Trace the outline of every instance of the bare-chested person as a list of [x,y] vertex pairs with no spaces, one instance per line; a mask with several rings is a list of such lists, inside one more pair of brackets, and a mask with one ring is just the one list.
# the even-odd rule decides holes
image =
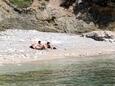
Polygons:
[[46,49],[45,48],[45,47],[42,43],[41,45],[41,41],[38,41],[38,44],[35,48],[35,49],[40,50]]
[[30,46],[30,48],[34,49],[41,50],[45,49],[44,45],[41,44],[41,41],[38,41],[38,43],[35,43]]
[[52,47],[54,46],[50,44],[52,43],[48,42],[44,45],[47,50],[47,48],[50,49],[56,49],[56,47]]

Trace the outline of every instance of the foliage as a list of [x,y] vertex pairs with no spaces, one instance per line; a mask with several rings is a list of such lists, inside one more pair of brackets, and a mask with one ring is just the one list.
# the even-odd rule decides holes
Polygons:
[[32,0],[10,0],[11,3],[15,5],[19,8],[27,8],[29,5],[30,7],[30,5],[32,2]]

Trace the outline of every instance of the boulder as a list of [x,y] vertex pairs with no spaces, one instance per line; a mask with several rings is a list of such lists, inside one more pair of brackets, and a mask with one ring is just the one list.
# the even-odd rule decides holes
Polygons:
[[88,33],[82,34],[82,38],[83,37],[91,38],[97,41],[108,41],[113,42],[115,39],[115,33],[110,31],[92,31],[94,32],[90,32]]

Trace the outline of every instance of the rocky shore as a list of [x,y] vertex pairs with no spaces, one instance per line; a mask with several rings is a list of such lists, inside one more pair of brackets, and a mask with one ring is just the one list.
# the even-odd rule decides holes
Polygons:
[[[103,41],[96,41],[92,39],[84,37],[82,37],[79,35],[71,34],[57,33],[53,33],[39,32],[35,30],[8,30],[0,32],[0,64],[16,63],[20,63],[33,61],[40,60],[46,60],[62,58],[69,57],[81,57],[90,56],[106,54],[111,54],[115,52],[115,42]],[[40,40],[44,43],[47,41],[49,41],[58,48],[56,49],[58,50],[49,50],[51,49],[43,50],[34,50],[29,48],[29,46],[33,43],[38,42],[36,41]]]
[[[101,12],[102,13],[101,17],[97,16],[97,19],[101,19],[102,16],[104,20],[104,23],[107,18],[113,19],[111,20],[113,21],[109,22],[108,27],[100,28],[99,27],[95,22],[87,20],[87,22],[83,20],[88,18],[89,17],[84,14],[79,14],[82,15],[82,18],[77,18],[78,15],[75,15],[73,7],[74,4],[67,9],[66,10],[63,6],[59,6],[61,5],[61,0],[32,0],[28,7],[24,8],[20,8],[16,5],[17,3],[14,4],[9,1],[11,0],[0,0],[0,32],[0,44],[0,55],[0,64],[9,63],[19,63],[36,60],[53,59],[58,58],[62,58],[70,56],[76,56],[74,57],[83,56],[87,56],[103,54],[107,54],[111,53],[115,51],[115,44],[114,39],[108,39],[108,36],[104,35],[105,36],[101,35],[104,31],[100,32],[100,34],[96,34],[94,30],[100,30],[98,29],[107,30],[114,30],[115,28],[115,23],[114,21],[115,17],[113,16],[115,12],[114,11],[114,7],[113,5],[112,9],[108,7],[104,8],[97,5],[93,8],[96,10],[100,13]],[[35,50],[30,49],[29,46],[34,42],[38,42],[36,41],[40,40],[44,42],[49,41],[55,45],[56,45],[57,49],[58,50],[45,50],[41,51]],[[75,34],[79,34],[87,32],[91,32],[89,31],[94,31],[93,33],[89,33],[82,35],[85,37],[81,37],[81,35],[75,35]],[[103,17],[107,14],[107,17]],[[58,32],[56,33],[50,33],[52,32]],[[101,41],[96,41],[98,40],[103,40]],[[114,31],[113,34],[115,34]],[[109,15],[112,14],[111,16]],[[40,31],[42,32],[37,32]]]

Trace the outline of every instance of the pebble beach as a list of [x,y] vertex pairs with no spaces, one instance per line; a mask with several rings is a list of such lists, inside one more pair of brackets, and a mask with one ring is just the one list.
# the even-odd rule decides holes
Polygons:
[[[100,41],[96,41],[92,39],[88,38],[82,37],[79,35],[72,34],[60,33],[41,32],[34,30],[24,30],[8,29],[10,30],[2,31],[0,33],[0,64],[9,64],[9,63],[13,64],[29,62],[33,61],[44,60],[48,60],[64,58],[69,57],[74,57],[91,56],[97,55],[110,54],[114,54],[115,50],[115,42],[110,42]],[[34,50],[29,48],[29,46],[33,43],[37,43],[39,40],[43,42],[41,43],[45,43],[48,41],[52,43],[57,49],[55,50],[48,49],[44,50]]]

